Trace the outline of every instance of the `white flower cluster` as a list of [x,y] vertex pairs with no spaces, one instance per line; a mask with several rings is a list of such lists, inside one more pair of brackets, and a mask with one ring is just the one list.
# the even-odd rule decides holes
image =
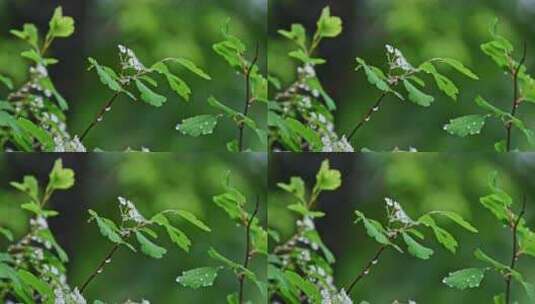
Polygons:
[[339,292],[335,293],[331,293],[327,290],[322,290],[321,293],[322,301],[321,299],[321,304],[353,304],[353,302],[344,289],[341,289]]
[[387,206],[387,210],[392,210],[392,216],[388,219],[392,222],[399,222],[403,224],[408,225],[414,224],[414,222],[406,213],[399,203],[394,200],[390,198],[385,198],[386,206]]
[[354,147],[350,144],[345,135],[343,135],[341,139],[337,139],[336,135],[334,138],[330,136],[326,135],[321,138],[323,146],[322,148],[322,152],[354,152]]
[[87,303],[85,298],[81,295],[80,291],[76,288],[72,291],[64,290],[61,288],[56,288],[54,291],[55,300],[54,304],[85,304]]
[[122,63],[122,67],[124,70],[128,69],[132,69],[138,72],[146,71],[145,67],[137,57],[135,53],[130,49],[122,45],[118,45],[120,58]]
[[126,199],[122,197],[118,197],[119,205],[119,206],[121,210],[122,220],[125,221],[131,221],[140,224],[147,222],[147,221],[141,214],[137,209],[135,205],[129,200]]
[[407,72],[410,72],[415,70],[413,66],[407,61],[405,57],[400,50],[388,44],[385,46],[388,54],[392,56],[393,56],[391,64],[391,69],[399,68]]
[[71,140],[70,136],[65,137],[58,135],[54,137],[54,152],[87,152],[85,147],[81,142],[78,136],[74,136]]
[[123,303],[126,304],[150,304],[150,302],[148,300],[142,299],[141,302],[136,302],[131,300],[127,300],[127,301]]

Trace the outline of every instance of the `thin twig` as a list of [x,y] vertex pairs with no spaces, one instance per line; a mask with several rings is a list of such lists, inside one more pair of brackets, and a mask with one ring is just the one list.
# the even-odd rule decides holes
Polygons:
[[[527,53],[527,44],[528,43],[524,42],[523,54],[521,59],[517,66],[513,72],[513,88],[514,92],[513,93],[512,108],[510,114],[512,119],[514,119],[518,108],[522,100],[519,98],[518,79],[519,73],[526,59]],[[506,124],[507,139],[506,140],[506,150],[508,153],[511,149],[511,144],[512,130],[513,122],[511,121]]]
[[354,128],[350,134],[348,135],[347,140],[350,141],[361,127],[367,122],[369,121],[374,112],[378,111],[378,110],[387,94],[387,92],[385,92],[381,94],[381,95],[373,106],[369,108],[369,109],[365,115],[362,119]]
[[[259,44],[257,41],[256,47],[255,56],[245,72],[246,84],[246,97],[243,113],[244,119],[247,119],[248,114],[251,103],[251,84],[250,86],[251,78],[251,73],[258,59],[259,55]],[[239,135],[238,142],[239,152],[243,152],[243,136],[245,124],[244,122],[241,122],[239,126]]]
[[119,248],[120,244],[115,244],[110,251],[106,256],[99,264],[98,266],[93,272],[86,280],[81,286],[79,290],[80,294],[83,294],[88,285],[92,282],[97,275],[102,272],[103,268],[106,264],[110,262],[111,259],[115,253]]
[[[259,208],[259,204],[260,200],[258,196],[257,197],[255,208],[249,219],[247,223],[246,230],[246,247],[243,265],[243,268],[247,270],[248,269],[251,256],[251,226],[258,212]],[[242,304],[244,303],[244,288],[245,274],[241,273],[238,278],[239,282],[239,303]]]
[[[513,242],[512,251],[512,256],[510,266],[510,272],[514,271],[517,261],[519,257],[517,239],[517,234],[518,226],[525,213],[526,207],[526,198],[524,194],[524,196],[521,210],[512,226],[512,244]],[[505,277],[506,289],[505,293],[506,297],[506,304],[510,303],[511,286],[512,280],[512,274],[510,273]]]
[[117,92],[109,99],[109,100],[101,109],[96,116],[89,126],[87,127],[83,133],[80,138],[80,140],[82,143],[87,136],[90,131],[101,121],[102,121],[104,115],[113,105],[113,104],[119,95],[121,93]]
[[369,273],[371,269],[377,262],[379,258],[384,251],[387,247],[387,245],[382,245],[378,250],[374,256],[370,259],[366,265],[347,287],[346,290],[347,294],[350,294],[355,285],[364,277]]

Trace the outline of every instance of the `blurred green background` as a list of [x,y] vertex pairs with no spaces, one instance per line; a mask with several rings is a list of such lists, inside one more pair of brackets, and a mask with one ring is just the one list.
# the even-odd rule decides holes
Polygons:
[[[535,1],[531,0],[341,0],[274,0],[270,2],[269,34],[269,71],[287,82],[292,80],[296,72],[296,62],[286,55],[295,46],[277,34],[277,29],[288,29],[292,23],[303,23],[312,34],[322,8],[327,5],[331,6],[332,14],[343,18],[344,32],[335,39],[328,39],[323,42],[318,54],[329,61],[318,69],[318,73],[327,90],[337,100],[338,110],[336,114],[337,132],[347,135],[379,97],[380,92],[368,83],[363,72],[355,72],[355,56],[363,58],[370,64],[385,68],[385,45],[390,44],[400,49],[414,66],[425,60],[436,57],[450,57],[460,60],[480,77],[479,81],[468,79],[451,70],[440,69],[458,85],[460,93],[457,103],[439,92],[429,80],[425,91],[435,96],[435,101],[431,108],[424,108],[389,97],[381,109],[359,133],[353,142],[359,150],[364,147],[377,151],[389,151],[396,147],[407,149],[412,146],[421,151],[492,151],[494,143],[504,138],[506,130],[497,122],[491,122],[484,128],[483,135],[464,139],[453,137],[442,130],[443,125],[453,118],[467,114],[482,113],[473,101],[477,95],[481,95],[494,104],[509,111],[513,94],[512,80],[501,71],[492,60],[480,51],[480,45],[491,39],[488,29],[495,19],[499,19],[499,32],[513,42],[517,50],[521,50],[522,42],[526,41],[528,45],[527,68],[533,75],[535,71],[535,22]],[[524,104],[518,114],[530,128],[535,128],[535,121],[527,118],[535,116],[535,107],[531,104]],[[513,144],[523,150],[530,149],[520,132],[514,131]]]
[[[63,5],[65,15],[74,16],[76,23],[76,32],[72,37],[56,41],[50,55],[61,60],[59,64],[51,68],[51,75],[59,90],[69,100],[68,125],[71,133],[80,135],[93,119],[98,111],[111,96],[112,92],[100,83],[94,71],[87,71],[89,55],[109,67],[115,67],[119,64],[117,44],[122,44],[134,50],[141,61],[148,65],[167,57],[184,57],[193,61],[212,76],[212,81],[203,80],[185,70],[177,70],[179,75],[189,84],[193,92],[190,102],[186,103],[170,90],[164,81],[158,91],[166,94],[169,101],[161,108],[154,108],[142,102],[133,102],[122,96],[101,124],[94,129],[86,141],[88,147],[120,152],[128,147],[138,150],[143,146],[155,151],[224,151],[226,143],[237,137],[237,128],[231,122],[223,121],[216,130],[216,135],[193,138],[182,135],[174,128],[182,119],[201,114],[216,113],[205,101],[212,95],[224,103],[240,111],[243,107],[245,88],[243,77],[239,76],[212,49],[213,44],[223,40],[221,30],[228,19],[230,32],[241,38],[248,47],[250,56],[254,56],[254,47],[257,42],[262,46],[259,63],[264,72],[266,65],[267,0],[242,1],[238,0],[55,0],[0,0],[0,72],[13,77],[18,85],[26,78],[27,64],[19,55],[26,47],[9,34],[9,29],[20,28],[25,21],[35,23],[43,34],[48,30],[48,21],[57,5]],[[266,109],[264,104],[257,104],[252,109],[251,115],[263,128],[266,124]],[[258,151],[262,146],[253,132],[246,131],[246,145]]]
[[[353,296],[355,304],[365,299],[371,303],[391,303],[396,299],[405,304],[410,298],[419,303],[447,304],[454,303],[491,303],[494,295],[505,291],[503,279],[495,273],[488,273],[479,289],[460,291],[448,287],[440,282],[448,273],[462,268],[486,266],[473,257],[474,250],[478,248],[508,264],[511,258],[512,244],[510,231],[497,222],[492,214],[479,203],[479,198],[490,193],[487,184],[489,174],[494,171],[499,172],[499,182],[518,204],[524,192],[528,199],[526,218],[529,227],[535,228],[535,154],[499,154],[378,153],[357,155],[343,154],[309,154],[303,155],[273,154],[270,161],[269,194],[268,209],[270,227],[280,231],[284,241],[294,232],[296,216],[285,207],[294,202],[290,196],[276,187],[276,182],[287,182],[291,176],[302,176],[310,189],[313,185],[322,160],[329,159],[332,167],[342,172],[342,186],[337,191],[321,193],[318,208],[326,212],[326,216],[315,222],[324,241],[338,259],[334,267],[336,286],[344,286],[358,274],[379,248],[379,244],[367,236],[362,224],[353,224],[355,208],[362,211],[369,217],[385,222],[385,196],[398,201],[413,219],[430,210],[449,210],[457,212],[476,227],[481,233],[473,234],[448,221],[438,223],[452,233],[459,243],[456,256],[439,245],[427,230],[424,245],[433,249],[435,253],[430,260],[422,261],[407,254],[401,255],[390,249],[385,252],[377,265],[354,289]],[[523,257],[518,264],[518,270],[522,272],[528,282],[535,283],[535,258]],[[513,298],[523,304],[529,302],[522,287],[513,282]]]
[[[251,200],[259,194],[265,207],[267,158],[265,154],[253,153],[244,155],[234,154],[184,154],[178,155],[163,153],[104,153],[88,155],[66,154],[62,155],[44,154],[0,154],[0,226],[13,230],[18,240],[28,229],[28,213],[21,210],[20,205],[26,202],[26,198],[13,190],[7,182],[21,180],[24,174],[35,174],[41,183],[46,183],[54,160],[61,157],[65,167],[72,168],[76,171],[76,185],[68,191],[55,193],[49,207],[59,211],[61,215],[50,220],[50,226],[58,241],[66,250],[70,257],[68,268],[68,281],[71,286],[79,286],[94,270],[113,245],[100,235],[96,224],[87,222],[88,217],[87,209],[93,209],[103,216],[119,221],[117,196],[123,196],[132,200],[147,218],[164,209],[181,208],[192,212],[211,227],[212,233],[203,232],[184,221],[176,223],[193,240],[189,255],[180,250],[163,235],[156,242],[169,250],[161,260],[152,259],[140,254],[134,254],[124,248],[119,250],[113,260],[88,288],[86,295],[89,300],[100,299],[108,303],[121,303],[128,299],[136,300],[147,299],[154,303],[223,303],[227,295],[238,290],[238,281],[230,271],[222,271],[213,287],[194,290],[180,286],[175,280],[183,271],[202,266],[215,266],[219,264],[208,257],[207,250],[212,247],[233,260],[242,261],[245,249],[244,231],[230,220],[223,211],[212,202],[212,196],[224,192],[222,184],[227,172],[231,170],[231,182]],[[246,297],[256,303],[262,303],[260,293],[254,284],[246,283]],[[252,266],[260,278],[265,278],[266,265],[263,257],[256,257]],[[262,207],[259,214],[262,221],[266,222],[266,209]],[[5,242],[1,239],[0,248],[4,248]],[[249,204],[252,211],[254,204]]]

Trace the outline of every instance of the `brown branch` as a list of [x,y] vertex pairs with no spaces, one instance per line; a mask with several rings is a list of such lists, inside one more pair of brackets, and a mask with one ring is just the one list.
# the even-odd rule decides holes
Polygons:
[[[259,55],[259,44],[257,41],[256,47],[255,56],[252,61],[248,67],[247,66],[245,71],[246,85],[246,97],[243,113],[244,119],[247,119],[252,100],[251,95],[251,73],[258,59]],[[245,124],[244,122],[240,122],[239,129],[238,142],[239,152],[243,152],[243,136]]]
[[369,273],[373,266],[376,265],[379,258],[384,251],[388,246],[389,245],[382,245],[378,250],[374,256],[370,259],[366,265],[347,287],[346,290],[347,294],[350,294],[352,289],[353,289],[356,284]]
[[86,280],[81,286],[79,290],[80,294],[83,294],[88,285],[93,281],[96,276],[102,272],[104,266],[111,261],[111,259],[115,253],[119,248],[120,244],[115,244],[110,251],[106,256],[99,264],[98,266],[93,272]]
[[362,119],[354,128],[350,134],[348,135],[347,140],[349,141],[354,137],[357,132],[363,125],[369,121],[374,112],[378,111],[378,110],[387,94],[387,92],[385,92],[381,94],[381,95],[373,106],[369,108],[369,109],[365,115]]
[[[513,93],[512,108],[510,114],[512,119],[514,119],[518,108],[522,100],[519,96],[518,79],[519,73],[526,59],[527,53],[527,44],[528,43],[524,42],[523,54],[521,59],[517,66],[513,72]],[[507,135],[506,144],[506,150],[508,153],[511,149],[512,130],[513,122],[511,121],[506,124],[506,131]]]
[[[248,269],[251,257],[251,227],[254,220],[258,212],[259,208],[259,204],[260,200],[258,196],[257,196],[255,208],[248,221],[247,220],[246,233],[246,245],[243,266],[244,269]],[[238,278],[239,282],[239,304],[244,304],[244,288],[245,274],[241,273]]]
[[116,92],[100,110],[91,123],[85,130],[81,136],[79,141],[83,142],[85,138],[86,138],[88,134],[103,118],[105,113],[110,110],[113,105],[113,104],[117,98],[120,94],[119,92]]
[[[518,226],[521,220],[525,213],[526,207],[526,197],[524,196],[521,210],[515,221],[512,226],[512,244],[513,242],[512,251],[512,256],[510,266],[510,271],[514,271],[519,256],[517,240],[517,236]],[[511,291],[512,275],[510,272],[505,278],[506,289],[505,293],[506,299],[506,304],[509,304],[510,302]]]

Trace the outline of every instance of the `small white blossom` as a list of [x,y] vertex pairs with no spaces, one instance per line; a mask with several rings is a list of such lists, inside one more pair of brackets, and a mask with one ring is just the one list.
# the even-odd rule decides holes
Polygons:
[[122,197],[118,197],[119,204],[122,212],[122,215],[123,221],[132,221],[138,223],[142,223],[146,222],[146,220],[137,209],[135,205],[129,200],[126,199]]
[[388,209],[393,211],[392,213],[392,217],[389,221],[395,221],[399,222],[403,224],[410,225],[414,223],[414,222],[406,213],[399,203],[392,199],[387,197],[385,200],[387,208]]

